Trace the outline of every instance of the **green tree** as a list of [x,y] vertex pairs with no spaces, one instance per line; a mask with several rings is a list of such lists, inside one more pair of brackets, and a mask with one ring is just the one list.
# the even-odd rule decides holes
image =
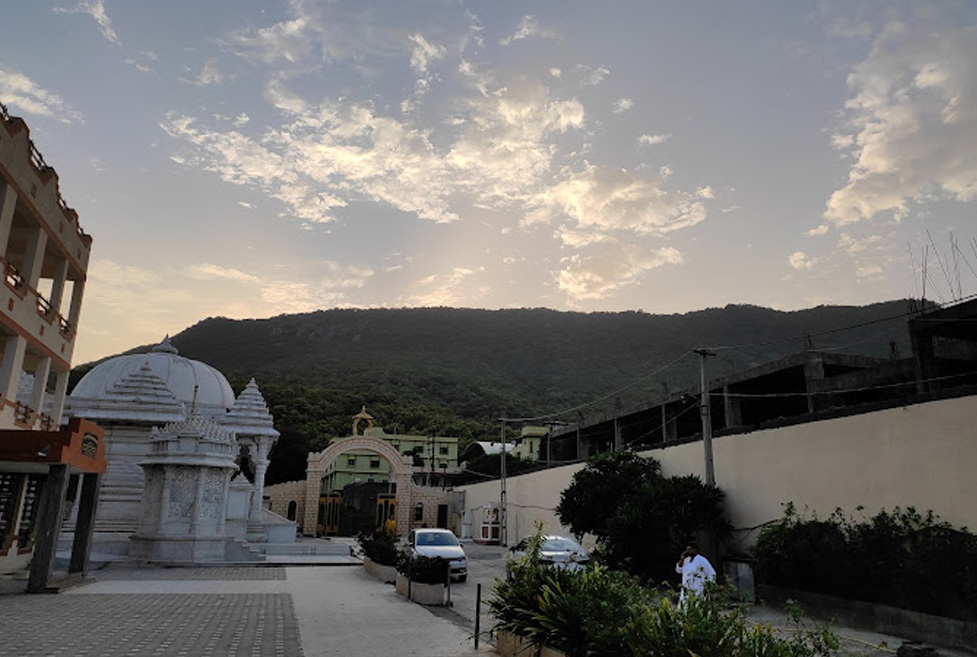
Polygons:
[[660,464],[654,459],[641,457],[632,452],[615,452],[597,456],[575,475],[570,485],[562,494],[556,511],[562,523],[569,526],[574,534],[591,533],[597,537],[599,551],[607,564],[655,582],[675,579],[674,560],[686,542],[693,539],[701,532],[709,532],[720,541],[728,537],[730,526],[724,512],[724,493],[715,486],[706,486],[696,475],[667,478],[661,475]]
[[609,512],[613,506],[622,503],[634,489],[648,483],[657,482],[662,478],[659,462],[654,459],[641,457],[632,451],[604,452],[592,458],[585,467],[574,475],[570,486],[562,492],[556,512],[562,523],[570,527],[572,533],[579,538],[586,533],[594,534],[599,540],[607,537],[608,532]]

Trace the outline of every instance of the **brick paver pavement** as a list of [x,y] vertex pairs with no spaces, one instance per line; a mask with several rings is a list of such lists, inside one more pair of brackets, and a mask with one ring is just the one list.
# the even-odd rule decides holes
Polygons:
[[21,595],[0,596],[0,656],[129,656],[194,657],[227,656],[282,657],[303,655],[293,603],[289,594],[170,594]]

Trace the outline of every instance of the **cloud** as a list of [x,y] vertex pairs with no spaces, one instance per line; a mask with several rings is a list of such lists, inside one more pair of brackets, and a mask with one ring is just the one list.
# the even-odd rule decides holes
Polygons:
[[8,107],[15,107],[26,113],[52,118],[66,124],[70,124],[82,121],[82,115],[77,111],[69,107],[58,94],[45,90],[25,75],[20,73],[0,68],[0,97]]
[[73,8],[68,8],[58,7],[53,10],[58,13],[79,14],[85,14],[91,16],[96,22],[104,38],[111,43],[117,45],[121,44],[119,38],[105,9],[103,0],[82,0],[76,4]]
[[641,144],[655,145],[667,142],[672,136],[670,132],[669,134],[646,134],[642,135],[638,138],[638,142]]
[[823,235],[827,234],[831,227],[827,224],[822,224],[814,228],[809,230],[805,232],[805,236],[811,237]]
[[449,273],[442,275],[430,275],[414,283],[413,287],[417,289],[424,288],[430,288],[410,295],[402,302],[409,306],[460,306],[469,305],[476,301],[486,290],[482,287],[473,287],[470,283],[470,278],[477,273],[475,269],[455,267]]
[[143,73],[153,73],[155,72],[151,65],[152,62],[158,61],[158,57],[153,51],[142,51],[136,55],[125,59],[125,63],[130,66]]
[[540,27],[537,16],[526,15],[520,22],[515,33],[499,41],[499,44],[505,46],[517,41],[533,37],[545,39],[559,39],[559,34],[552,30]]
[[363,287],[374,274],[374,270],[353,266],[342,265],[334,261],[327,261],[321,264],[325,270],[317,284],[304,281],[280,280],[265,284],[261,287],[260,298],[277,312],[298,313],[324,309],[345,302],[349,291]]
[[209,59],[203,66],[200,72],[195,78],[191,79],[180,78],[181,81],[200,86],[208,86],[221,83],[224,79],[217,67],[216,59]]
[[575,255],[566,259],[566,267],[557,273],[557,282],[559,289],[575,302],[605,298],[614,294],[623,288],[637,284],[641,273],[669,264],[675,265],[683,262],[682,254],[671,246],[648,250],[636,245],[624,245],[616,244],[606,248],[599,254],[592,256]]
[[602,67],[592,67],[581,64],[574,66],[574,70],[580,77],[581,84],[585,86],[598,86],[610,73],[609,69]]
[[909,212],[910,205],[941,198],[964,202],[977,199],[977,161],[972,154],[977,150],[977,76],[972,62],[977,61],[977,30],[974,26],[936,25],[927,20],[912,26],[892,20],[875,38],[869,56],[854,68],[847,81],[853,95],[845,104],[846,125],[831,140],[852,162],[846,185],[832,193],[823,216],[833,225],[844,226],[886,213],[899,220]]
[[788,261],[791,267],[796,270],[808,270],[812,269],[816,262],[816,259],[812,258],[805,253],[800,251],[796,251],[788,257]]
[[577,171],[564,170],[563,180],[536,198],[537,207],[529,218],[533,221],[570,220],[581,230],[620,230],[647,235],[660,235],[695,225],[705,219],[707,211],[701,199],[687,192],[665,189],[659,180],[640,177],[625,170],[595,165],[585,162],[583,168]]
[[429,43],[421,34],[413,34],[408,37],[409,42],[413,45],[410,62],[412,68],[419,74],[425,74],[431,63],[444,57],[446,50],[444,46],[436,45]]
[[614,110],[613,110],[615,114],[622,114],[630,110],[633,106],[633,100],[629,98],[619,98],[614,104]]
[[256,283],[260,280],[258,277],[236,269],[222,267],[216,264],[204,263],[191,266],[188,271],[188,275],[192,278],[200,280],[213,280],[217,279],[243,283]]

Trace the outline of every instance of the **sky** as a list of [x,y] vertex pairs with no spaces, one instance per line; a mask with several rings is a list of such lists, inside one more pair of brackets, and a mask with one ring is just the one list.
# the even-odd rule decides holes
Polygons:
[[159,340],[208,317],[255,318],[341,307],[546,307],[559,310],[679,313],[740,302],[788,310],[827,304],[855,305],[922,295],[945,302],[977,293],[977,4],[969,0],[779,2],[772,0],[707,1],[479,0],[33,0],[5,6],[0,27],[0,102],[27,121],[35,144],[59,174],[62,194],[94,238],[75,364]]

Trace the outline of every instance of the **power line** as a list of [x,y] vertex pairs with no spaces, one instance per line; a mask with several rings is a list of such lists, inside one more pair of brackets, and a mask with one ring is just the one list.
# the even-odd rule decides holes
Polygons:
[[643,376],[624,386],[603,396],[582,404],[558,412],[531,417],[517,418],[500,418],[500,422],[507,423],[530,422],[553,418],[569,414],[605,401],[648,380],[650,378],[659,374],[663,371],[671,367],[693,352],[689,350],[660,368],[648,374]]

